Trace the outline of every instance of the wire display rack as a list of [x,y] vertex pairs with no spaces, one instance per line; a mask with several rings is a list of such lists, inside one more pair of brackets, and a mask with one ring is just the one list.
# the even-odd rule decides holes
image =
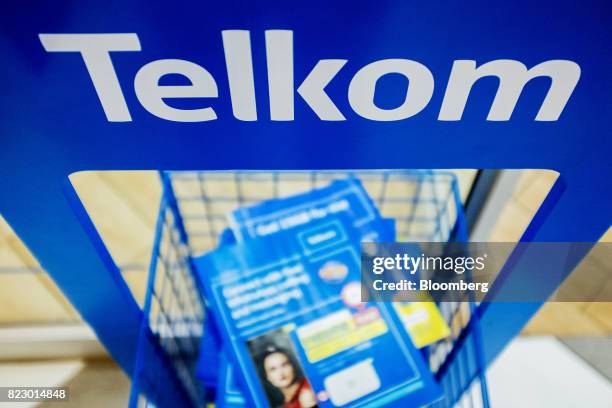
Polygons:
[[[131,407],[158,407],[182,405],[203,406],[209,402],[203,386],[195,377],[195,366],[205,317],[206,302],[192,264],[192,258],[215,248],[220,236],[227,226],[226,216],[232,209],[266,200],[304,192],[326,185],[336,179],[355,177],[361,181],[383,216],[396,219],[396,241],[435,242],[467,241],[467,234],[457,179],[452,173],[428,171],[361,171],[328,171],[288,172],[284,171],[176,172],[161,174],[163,190],[146,293],[136,366],[132,378]],[[444,398],[434,403],[434,407],[488,407],[488,400],[477,307],[470,299],[460,302],[443,302],[438,305],[451,330],[451,336],[426,348],[423,352],[444,391]],[[164,355],[158,360],[170,366],[175,378],[156,378],[160,371],[149,365],[142,342],[153,342],[152,349]],[[153,384],[172,384],[181,396],[158,387]],[[176,403],[182,397],[184,403]]]

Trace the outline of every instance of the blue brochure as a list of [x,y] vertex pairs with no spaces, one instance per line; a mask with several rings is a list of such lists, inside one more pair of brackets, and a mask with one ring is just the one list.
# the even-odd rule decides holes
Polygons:
[[[230,222],[234,233],[232,239],[244,242],[260,236],[268,236],[296,225],[301,225],[339,215],[346,217],[361,232],[361,241],[378,242],[395,242],[395,219],[382,218],[373,201],[367,193],[359,179],[353,177],[334,181],[325,187],[285,198],[269,200],[247,207],[239,208],[230,214]],[[448,336],[451,332],[435,304],[428,302],[414,303],[410,304],[397,302],[394,306],[402,319],[415,344],[419,347],[424,347]],[[223,235],[231,235],[226,230]]]
[[200,349],[197,363],[196,364],[196,377],[200,379],[206,388],[210,389],[216,387],[219,380],[219,372],[221,345],[221,340],[219,332],[209,308],[207,308],[204,323],[203,334],[200,343]]
[[386,239],[377,235],[380,229],[376,225],[381,219],[379,212],[360,181],[356,177],[332,181],[328,186],[285,198],[268,200],[248,207],[241,207],[229,214],[229,223],[237,241],[246,241],[253,238],[268,236],[294,227],[341,214],[350,217],[354,226],[361,231],[362,239],[366,241],[384,242]]
[[[216,324],[209,308],[206,308],[203,333],[200,343],[199,356],[196,365],[196,377],[201,380],[205,387],[209,389],[217,387],[219,380],[219,368],[221,364],[222,345],[220,335]],[[219,238],[219,247],[235,244],[235,240],[232,231],[228,229],[224,229]]]
[[[219,352],[218,363],[219,361],[219,368],[209,366],[209,361],[198,361],[199,367],[205,364],[209,370],[214,370],[216,378],[218,377],[215,405],[218,408],[222,407],[231,408],[239,408],[246,407],[246,400],[241,388],[237,382],[233,366],[225,354],[223,347]],[[382,218],[379,223],[371,223],[371,226],[378,229],[377,234],[382,241],[387,241],[392,242],[395,238],[395,220]],[[230,230],[225,229],[220,240],[220,246],[235,243]],[[216,327],[213,328],[216,332]]]
[[330,216],[319,221],[220,249],[195,260],[223,338],[248,403],[258,407],[340,407],[405,405],[418,406],[429,403],[442,395],[418,350],[414,347],[399,318],[390,305],[361,302],[359,243],[362,235],[349,218]]
[[225,352],[223,351],[220,355],[219,375],[215,403],[215,408],[241,408],[246,407],[246,400],[242,391],[237,384],[234,371],[228,360]]

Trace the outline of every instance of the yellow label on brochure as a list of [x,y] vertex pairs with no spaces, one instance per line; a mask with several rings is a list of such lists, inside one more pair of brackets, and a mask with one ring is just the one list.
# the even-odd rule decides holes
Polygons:
[[308,359],[312,363],[343,351],[387,332],[387,326],[376,307],[371,307],[352,315],[347,309],[337,312],[299,327],[296,331]]
[[417,348],[421,348],[445,338],[451,334],[450,329],[434,302],[415,302],[413,303],[394,303],[394,306],[404,326],[408,332],[414,344]]

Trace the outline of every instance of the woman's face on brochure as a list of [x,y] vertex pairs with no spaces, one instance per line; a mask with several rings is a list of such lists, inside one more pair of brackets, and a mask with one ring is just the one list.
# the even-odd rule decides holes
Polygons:
[[283,353],[277,352],[271,354],[264,359],[264,368],[267,379],[272,385],[278,388],[284,388],[288,387],[294,383],[295,377],[294,369],[288,357]]

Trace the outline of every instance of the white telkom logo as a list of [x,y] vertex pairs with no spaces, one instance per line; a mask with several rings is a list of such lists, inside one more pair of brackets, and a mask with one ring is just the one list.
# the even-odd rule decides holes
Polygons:
[[[580,65],[568,60],[548,60],[529,69],[517,60],[494,60],[479,66],[472,60],[456,60],[453,64],[438,117],[439,121],[459,121],[462,116],[472,87],[481,77],[492,76],[499,78],[499,86],[487,117],[491,121],[508,121],[526,83],[535,77],[548,77],[552,80],[549,89],[535,118],[536,121],[557,121],[580,78]],[[428,105],[434,90],[434,78],[430,70],[421,63],[406,59],[386,59],[373,62],[359,69],[353,76],[348,89],[348,100],[353,110],[362,117],[376,121],[398,121],[414,116]],[[294,121],[294,101],[296,92],[322,121],[341,121],[347,119],[324,90],[348,61],[344,59],[324,59],[319,61],[296,88],[293,75],[293,32],[289,30],[270,30],[265,32],[266,57],[269,92],[270,119],[274,121]],[[181,122],[200,122],[218,119],[215,110],[209,106],[193,109],[177,109],[164,102],[171,98],[217,98],[219,94],[215,79],[205,68],[192,62],[178,59],[164,59],[148,63],[139,70],[134,80],[135,93],[143,107],[154,115],[167,120]],[[111,59],[110,52],[142,51],[137,33],[122,34],[40,34],[39,39],[47,52],[79,52],[82,57],[108,120],[112,122],[131,121],[131,117]],[[235,118],[242,121],[254,121],[258,119],[251,48],[250,32],[243,30],[222,31],[222,37],[232,108]],[[378,80],[386,74],[401,74],[410,81],[403,102],[394,108],[384,109],[376,105],[374,97]],[[191,85],[175,86],[159,86],[159,79],[168,74],[179,74],[189,79]]]

